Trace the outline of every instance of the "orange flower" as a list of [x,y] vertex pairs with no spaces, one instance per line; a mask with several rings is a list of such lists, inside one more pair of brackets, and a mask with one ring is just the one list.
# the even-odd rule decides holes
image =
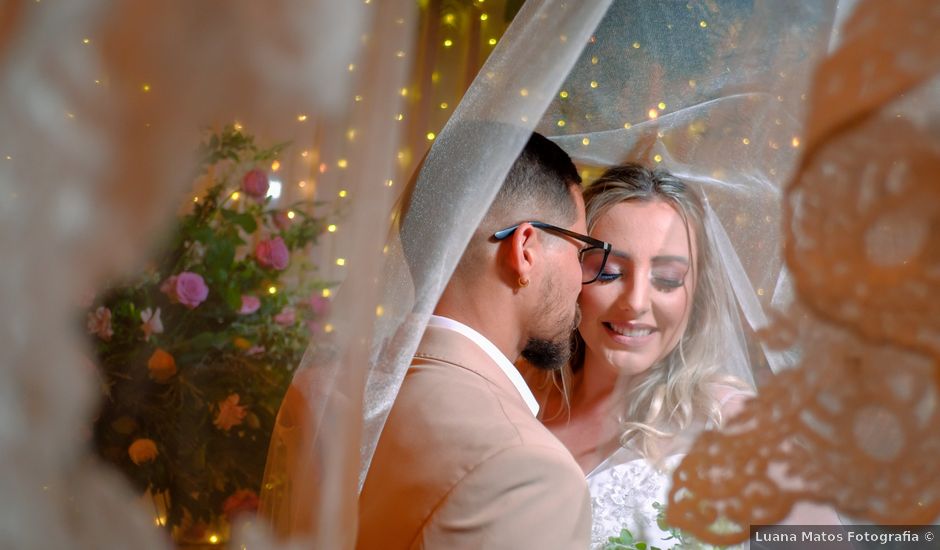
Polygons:
[[136,465],[140,465],[144,463],[153,461],[157,457],[158,453],[157,446],[153,440],[145,438],[137,439],[128,447],[128,453],[131,459]]
[[226,399],[218,404],[219,410],[217,415],[213,423],[216,427],[224,431],[228,431],[233,427],[241,424],[247,414],[245,407],[238,404],[240,398],[238,394],[230,394]]
[[235,337],[233,341],[234,346],[238,349],[242,350],[246,350],[251,348],[251,342],[245,338],[239,337]]
[[149,376],[155,381],[159,383],[166,383],[170,378],[176,374],[177,368],[173,356],[161,348],[157,348],[148,361]]

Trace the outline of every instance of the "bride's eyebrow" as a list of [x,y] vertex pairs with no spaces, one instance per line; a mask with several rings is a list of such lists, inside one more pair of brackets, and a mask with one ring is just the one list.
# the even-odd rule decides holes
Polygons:
[[652,263],[668,263],[673,262],[682,264],[688,266],[689,262],[688,258],[682,256],[666,255],[661,256],[657,256],[652,259]]

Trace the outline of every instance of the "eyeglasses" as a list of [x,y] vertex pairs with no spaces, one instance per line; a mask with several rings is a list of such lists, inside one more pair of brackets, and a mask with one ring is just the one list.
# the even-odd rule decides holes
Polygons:
[[[595,282],[602,272],[612,248],[611,244],[580,233],[575,232],[543,222],[531,221],[522,223],[528,223],[533,227],[561,234],[575,239],[589,245],[579,250],[579,259],[582,269],[582,284],[589,284]],[[498,231],[493,234],[493,238],[497,241],[504,240],[523,224],[521,223]]]

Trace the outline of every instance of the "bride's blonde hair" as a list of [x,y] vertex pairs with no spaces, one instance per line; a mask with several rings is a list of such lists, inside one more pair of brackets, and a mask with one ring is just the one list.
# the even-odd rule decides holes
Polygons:
[[[703,200],[696,190],[667,171],[649,169],[638,164],[629,163],[609,169],[584,192],[588,232],[592,231],[597,222],[612,206],[625,202],[663,202],[673,207],[683,221],[690,250],[695,246],[690,270],[696,281],[688,324],[676,347],[634,380],[626,397],[626,406],[620,419],[622,427],[621,445],[632,446],[648,457],[654,454],[656,439],[677,435],[697,421],[720,425],[721,419],[720,404],[709,389],[710,384],[724,384],[743,389],[746,385],[722,372],[723,348],[730,343],[740,343],[734,327],[739,327],[737,311],[728,279],[718,263],[718,257],[705,226],[705,209]],[[575,330],[571,363],[562,372],[563,389],[569,387],[570,376],[583,368],[585,343],[579,332]]]

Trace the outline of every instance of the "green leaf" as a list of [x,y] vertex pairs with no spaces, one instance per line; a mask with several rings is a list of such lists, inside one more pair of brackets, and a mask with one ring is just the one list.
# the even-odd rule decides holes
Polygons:
[[239,226],[248,233],[253,233],[257,228],[257,222],[254,216],[249,213],[238,213],[234,211],[226,209],[222,209],[221,213],[224,219]]

